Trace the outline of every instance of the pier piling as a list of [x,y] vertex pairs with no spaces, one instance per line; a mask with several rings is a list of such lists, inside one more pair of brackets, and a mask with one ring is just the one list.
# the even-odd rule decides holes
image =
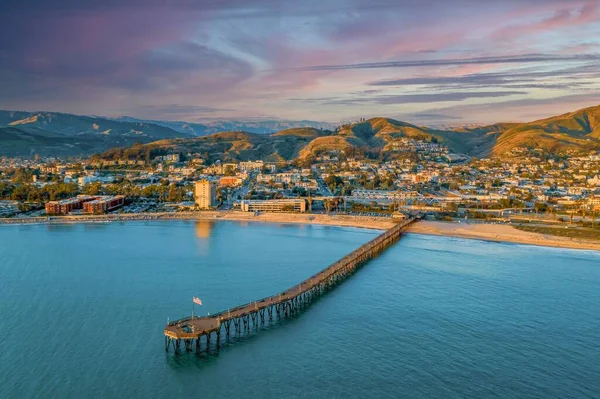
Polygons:
[[[206,352],[210,351],[211,334],[215,333],[217,350],[219,347],[222,324],[225,326],[226,338],[229,340],[231,321],[238,336],[242,331],[242,322],[244,332],[258,331],[260,324],[266,325],[265,313],[266,309],[269,324],[273,323],[273,313],[277,314],[277,320],[297,314],[315,300],[350,276],[355,270],[397,241],[408,226],[420,218],[412,217],[395,226],[343,257],[326,268],[295,286],[281,293],[211,315],[202,317],[189,317],[169,322],[164,330],[165,338],[165,348],[167,352],[172,343],[175,352],[179,351],[182,339],[187,352],[192,350],[194,339],[196,343],[196,352],[200,351],[201,345],[200,341],[202,336],[206,335]],[[254,328],[249,327],[251,322]]]

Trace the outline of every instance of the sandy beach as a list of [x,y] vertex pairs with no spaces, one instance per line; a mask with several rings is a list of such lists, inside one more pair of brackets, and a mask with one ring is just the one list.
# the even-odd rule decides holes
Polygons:
[[340,215],[310,214],[294,214],[272,213],[265,213],[255,216],[251,213],[243,212],[229,212],[225,213],[219,212],[214,212],[215,215],[203,215],[202,219],[229,220],[258,222],[277,223],[308,224],[314,224],[347,227],[354,227],[385,230],[393,227],[396,223],[391,218]]
[[0,224],[44,224],[109,222],[143,220],[222,220],[255,222],[327,225],[345,227],[355,227],[385,230],[391,228],[395,223],[391,218],[341,215],[309,214],[279,213],[264,213],[257,215],[248,212],[230,211],[204,211],[198,212],[156,213],[89,215],[52,217],[12,218],[0,219]]
[[595,241],[548,235],[533,233],[519,230],[509,225],[497,224],[485,224],[473,223],[475,224],[448,222],[422,221],[411,225],[408,232],[412,233],[455,237],[500,242],[507,242],[523,244],[564,248],[594,250],[600,250],[600,242]]
[[[393,226],[396,222],[390,218],[341,215],[279,213],[265,213],[257,215],[251,213],[235,211],[204,211],[202,212],[154,213],[144,214],[122,214],[78,216],[72,216],[49,218],[44,217],[21,219],[0,219],[0,224],[34,224],[96,222],[108,222],[140,220],[221,220],[255,222],[297,224],[313,224],[346,227],[353,227],[385,230]],[[466,223],[427,221],[420,221],[409,228],[409,233],[456,237],[501,242],[508,242],[533,245],[577,249],[596,250],[600,251],[600,241],[577,239],[533,233],[519,230],[509,225],[498,224]]]

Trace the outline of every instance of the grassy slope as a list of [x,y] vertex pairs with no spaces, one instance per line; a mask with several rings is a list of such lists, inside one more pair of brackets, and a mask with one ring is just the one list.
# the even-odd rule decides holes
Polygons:
[[509,151],[513,148],[522,147],[542,148],[548,151],[554,151],[575,148],[595,148],[600,146],[600,105],[553,117],[517,125],[506,131],[499,136],[493,150],[493,154],[501,155]]
[[295,159],[306,145],[310,143],[314,135],[325,134],[315,129],[291,129],[271,135],[267,135],[244,132],[223,132],[197,138],[164,140],[148,144],[148,147],[166,149],[179,152],[187,152],[208,153],[213,160],[219,159],[224,160],[256,160],[261,159],[276,162]]
[[600,146],[600,106],[597,106],[558,116],[524,124],[510,123],[501,123],[485,126],[452,130],[439,130],[418,126],[387,118],[374,118],[357,123],[342,126],[334,132],[310,128],[298,128],[286,129],[271,135],[263,135],[244,132],[224,132],[198,138],[165,140],[151,144],[184,152],[192,152],[209,153],[213,159],[231,160],[260,159],[289,160],[314,156],[329,150],[346,150],[354,148],[366,149],[384,156],[388,153],[392,154],[392,142],[404,138],[411,138],[419,140],[431,140],[435,137],[452,151],[480,157],[486,157],[492,154],[502,155],[513,148],[522,146],[541,147],[551,151],[584,146],[587,147]]
[[313,128],[292,128],[288,129],[282,130],[273,134],[272,133],[272,137],[282,137],[286,136],[295,137],[310,138],[314,138],[328,134],[321,130]]
[[568,227],[563,226],[559,227],[516,225],[514,227],[520,230],[530,232],[549,235],[576,238],[600,240],[600,228]]
[[11,126],[7,127],[0,127],[0,155],[13,156],[28,156],[35,153],[42,155],[59,155],[61,156],[93,152],[95,142],[84,137],[79,137],[75,139],[42,130],[43,129],[31,128],[26,130],[22,129],[17,126]]
[[43,155],[76,155],[89,154],[115,147],[131,146],[137,142],[147,143],[160,139],[187,136],[166,127],[145,123],[115,121],[101,117],[83,116],[50,112],[41,112],[37,113],[0,111],[0,128],[3,132],[0,136],[0,153],[4,155],[16,156],[37,153]]

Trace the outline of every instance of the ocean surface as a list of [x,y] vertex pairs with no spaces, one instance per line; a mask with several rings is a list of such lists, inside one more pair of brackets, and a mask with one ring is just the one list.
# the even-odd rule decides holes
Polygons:
[[372,398],[600,398],[600,253],[427,236],[408,235],[300,315],[242,339],[234,340],[213,354],[165,353],[163,331],[166,320],[187,316],[192,312],[192,296],[200,296],[205,306],[196,306],[196,314],[214,312],[281,291],[310,275],[377,235],[378,231],[348,228],[221,222],[168,221],[65,225],[0,226],[0,398]]

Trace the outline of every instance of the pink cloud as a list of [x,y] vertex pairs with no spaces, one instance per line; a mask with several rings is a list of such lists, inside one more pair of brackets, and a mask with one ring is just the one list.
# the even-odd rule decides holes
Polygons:
[[[199,104],[221,109],[241,109],[263,114],[273,109],[289,112],[281,103],[284,98],[334,95],[345,98],[366,88],[366,83],[374,80],[423,76],[456,76],[471,75],[509,67],[482,63],[456,66],[430,64],[399,69],[325,70],[296,70],[302,67],[402,61],[426,61],[513,55],[541,52],[549,54],[587,52],[593,47],[580,44],[566,48],[565,43],[585,43],[589,38],[581,27],[599,20],[599,3],[579,0],[567,3],[557,0],[505,0],[501,2],[478,2],[459,0],[427,0],[404,2],[393,0],[356,0],[327,3],[261,0],[190,1],[190,7],[141,7],[130,0],[123,0],[121,5],[86,7],[86,1],[77,2],[76,7],[57,10],[52,6],[24,8],[15,13],[0,15],[0,81],[4,107],[32,104],[41,109],[64,104],[64,109],[89,107],[89,113],[101,113],[108,107],[116,112],[123,106],[133,109],[146,105],[177,104],[184,114]],[[516,39],[550,31],[566,35],[561,43]],[[348,113],[362,109],[358,102],[342,110]],[[363,93],[372,96],[385,93]]]
[[[588,2],[583,5],[578,5],[574,7],[559,9],[551,16],[536,22],[530,22],[510,25],[497,30],[491,35],[492,40],[510,41],[517,38],[543,33],[554,30],[575,27],[583,26],[600,20],[600,3],[595,2]],[[530,13],[530,9],[526,9],[524,13]]]
[[497,68],[497,65],[485,64],[474,64],[472,65],[462,65],[451,67],[445,69],[443,75],[446,76],[457,76],[470,75],[484,72],[488,72]]

